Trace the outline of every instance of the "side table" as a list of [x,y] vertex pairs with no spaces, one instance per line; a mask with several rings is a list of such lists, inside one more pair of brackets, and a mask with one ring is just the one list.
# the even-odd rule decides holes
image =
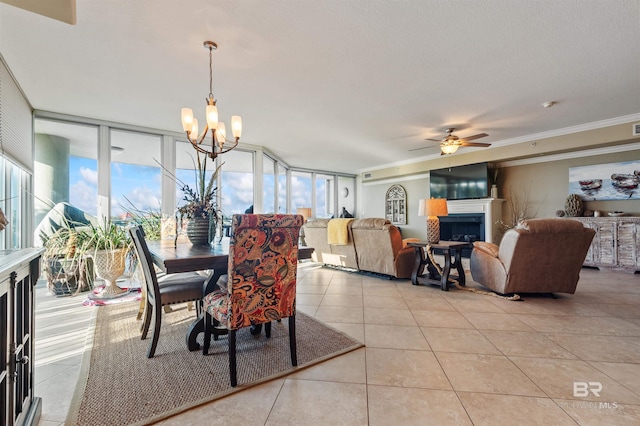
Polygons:
[[[407,243],[415,249],[416,258],[411,277],[412,285],[418,285],[424,283],[434,285],[440,285],[442,291],[448,291],[448,282],[449,278],[456,278],[459,284],[465,286],[465,275],[461,260],[461,255],[462,249],[472,246],[472,243],[467,242],[449,241],[440,241],[437,243],[429,243],[425,241]],[[431,261],[432,249],[438,249],[444,252],[445,263],[441,271],[439,266]],[[457,272],[457,276],[451,276],[451,268],[455,268]],[[425,265],[427,269],[427,274],[424,274]]]

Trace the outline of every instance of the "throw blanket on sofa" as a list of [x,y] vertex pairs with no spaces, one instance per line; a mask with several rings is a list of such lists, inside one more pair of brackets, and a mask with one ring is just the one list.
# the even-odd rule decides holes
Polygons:
[[342,218],[338,219],[332,219],[328,222],[327,229],[328,244],[341,245],[345,245],[349,244],[348,224],[355,219],[347,218]]

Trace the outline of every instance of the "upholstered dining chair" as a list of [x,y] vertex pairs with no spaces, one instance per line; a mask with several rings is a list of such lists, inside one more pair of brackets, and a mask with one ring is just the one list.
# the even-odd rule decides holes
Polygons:
[[196,273],[185,273],[167,274],[158,279],[144,235],[143,229],[139,226],[134,226],[129,229],[143,274],[146,287],[146,303],[142,328],[142,340],[146,339],[150,327],[152,315],[154,319],[153,335],[147,353],[147,358],[152,358],[155,353],[161,329],[162,307],[178,303],[196,301],[196,310],[199,316],[201,312],[202,294],[207,277]]
[[203,303],[204,321],[204,334],[203,355],[208,353],[212,333],[216,341],[221,329],[228,333],[228,349],[231,387],[237,386],[236,351],[236,331],[254,325],[264,324],[266,336],[270,337],[272,321],[288,318],[288,323],[291,363],[297,365],[295,322],[296,305],[295,307],[299,233],[304,221],[302,215],[266,214],[237,214],[233,216],[229,249],[228,274],[221,277],[218,282],[218,289],[204,297]]

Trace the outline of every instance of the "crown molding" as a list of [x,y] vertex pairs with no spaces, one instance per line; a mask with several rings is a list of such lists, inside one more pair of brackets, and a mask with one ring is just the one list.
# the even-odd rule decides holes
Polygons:
[[505,146],[555,137],[587,131],[594,130],[617,125],[629,123],[640,120],[640,113],[593,122],[549,131],[504,140],[492,143],[492,146]]
[[363,181],[361,186],[370,186],[382,184],[390,184],[406,181],[410,181],[424,179],[429,179],[430,175],[429,173],[423,173],[421,174],[417,174],[399,177],[395,178],[391,178],[367,182]]
[[[612,126],[640,121],[640,113],[623,116],[577,125],[523,136],[494,142],[490,148],[477,148],[480,149],[489,149],[528,142],[586,131],[594,130]],[[418,163],[429,160],[440,158],[440,153],[421,157],[368,168],[360,169],[358,173],[371,172],[393,167],[403,166]],[[619,152],[619,151],[610,150],[602,153]],[[575,151],[576,156],[581,156],[577,153],[584,151]],[[553,156],[551,155],[543,157],[547,159]],[[535,162],[550,161],[548,160],[540,160]],[[470,149],[465,152],[472,152]],[[575,157],[566,157],[570,159]],[[499,160],[494,161],[499,163]]]
[[543,155],[541,156],[502,162],[498,162],[499,167],[510,167],[547,162],[592,156],[597,156],[601,155],[621,152],[625,152],[633,150],[640,150],[640,142],[628,144],[607,147],[597,148],[578,151],[568,152],[559,154]]

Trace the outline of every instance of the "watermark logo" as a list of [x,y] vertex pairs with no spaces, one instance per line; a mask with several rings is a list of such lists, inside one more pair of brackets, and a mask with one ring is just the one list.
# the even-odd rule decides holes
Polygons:
[[590,393],[596,397],[600,397],[600,393],[602,390],[603,386],[601,382],[590,382],[574,381],[573,384],[573,397],[588,397]]
[[[602,382],[592,381],[575,381],[573,384],[573,398],[586,398],[592,395],[597,398],[600,398],[603,387]],[[618,409],[618,402],[605,402],[601,401],[597,402],[581,400],[582,401],[564,402],[559,404],[562,406],[567,406],[576,409]]]

